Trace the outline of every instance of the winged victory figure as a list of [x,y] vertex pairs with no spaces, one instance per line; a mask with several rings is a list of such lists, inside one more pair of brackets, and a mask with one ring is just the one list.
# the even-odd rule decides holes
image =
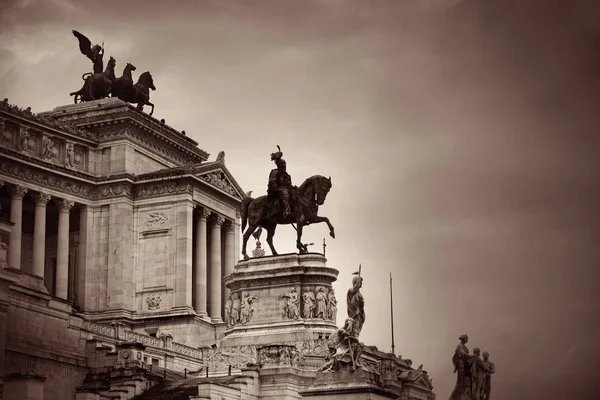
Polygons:
[[103,47],[97,44],[92,46],[91,41],[85,36],[79,32],[73,29],[74,36],[78,39],[79,43],[79,48],[82,54],[88,57],[93,63],[93,74],[99,74],[103,73],[103,58],[104,52]]

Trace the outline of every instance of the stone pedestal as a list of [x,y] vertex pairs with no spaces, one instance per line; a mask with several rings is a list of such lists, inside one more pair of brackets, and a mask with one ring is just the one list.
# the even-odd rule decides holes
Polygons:
[[276,343],[288,343],[314,340],[318,336],[324,337],[336,331],[335,316],[331,316],[327,296],[332,289],[332,283],[337,279],[338,271],[327,266],[325,257],[320,254],[292,254],[261,258],[238,262],[233,273],[224,278],[225,285],[231,292],[231,300],[227,299],[225,310],[227,329],[222,346],[266,345]]
[[336,372],[317,373],[313,386],[301,392],[302,398],[307,398],[313,400],[373,400],[394,399],[398,399],[398,394],[384,388],[380,380],[380,375],[362,370],[351,371],[349,369]]

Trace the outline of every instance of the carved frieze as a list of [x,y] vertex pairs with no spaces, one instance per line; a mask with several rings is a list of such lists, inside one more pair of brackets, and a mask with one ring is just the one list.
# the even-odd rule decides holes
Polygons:
[[259,355],[260,363],[264,365],[287,366],[296,367],[299,362],[300,354],[296,346],[292,345],[275,344],[261,347],[259,351]]
[[257,350],[255,346],[232,346],[222,348],[208,349],[204,350],[204,361],[211,371],[222,371],[227,370],[230,365],[234,368],[241,368],[250,363],[255,364],[257,363]]
[[187,184],[173,183],[168,183],[160,185],[153,185],[138,187],[135,194],[137,198],[149,197],[153,197],[162,195],[169,194],[192,193],[192,189],[191,185]]
[[96,198],[106,198],[119,196],[123,196],[132,197],[133,192],[132,189],[132,185],[128,183],[119,183],[117,184],[107,185],[99,187],[95,192]]

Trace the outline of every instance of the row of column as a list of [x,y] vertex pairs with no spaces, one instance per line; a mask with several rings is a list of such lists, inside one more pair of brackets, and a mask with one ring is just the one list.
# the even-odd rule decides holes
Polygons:
[[[195,263],[195,278],[194,287],[196,295],[194,307],[199,316],[209,316],[213,322],[222,322],[221,308],[222,290],[222,267],[224,263],[224,276],[233,273],[235,262],[235,222],[231,220],[226,220],[223,216],[212,213],[205,209],[201,209],[196,220]],[[211,232],[210,265],[207,265],[208,253],[208,242],[207,227],[209,220]],[[224,260],[222,260],[221,232],[225,228],[224,243]],[[212,279],[208,282],[208,270]],[[210,288],[210,302],[207,301]]]
[[[68,290],[68,269],[69,247],[69,213],[75,202],[66,199],[59,198],[55,199],[58,208],[58,236],[57,241],[56,296],[67,300]],[[45,264],[46,214],[47,205],[51,198],[50,194],[39,192],[33,192],[32,197],[35,203],[33,251],[33,263],[32,270],[33,274],[44,279]],[[22,236],[23,198],[29,189],[16,185],[12,185],[8,188],[11,195],[11,221],[14,225],[11,231],[8,253],[8,265],[13,268],[21,269]]]

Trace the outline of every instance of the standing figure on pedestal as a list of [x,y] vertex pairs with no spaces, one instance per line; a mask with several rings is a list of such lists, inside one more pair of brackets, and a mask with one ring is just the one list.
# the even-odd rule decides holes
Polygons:
[[284,315],[291,319],[299,319],[299,304],[300,300],[299,295],[295,288],[296,287],[292,287],[290,291],[281,296],[287,300],[284,307]]
[[352,288],[347,291],[347,305],[348,317],[354,320],[353,328],[355,332],[354,336],[358,337],[362,329],[362,327],[366,319],[364,308],[364,299],[359,289],[362,287],[363,278],[359,275],[354,277],[352,281]]
[[241,301],[239,295],[239,293],[233,293],[232,298],[232,305],[230,317],[231,322],[231,326],[235,325],[236,324],[240,321],[240,317]]
[[303,318],[307,319],[309,318],[313,318],[314,311],[315,297],[313,292],[307,288],[306,287],[305,291],[302,296],[303,300]]
[[495,373],[495,364],[489,360],[489,354],[486,350],[483,353],[483,362],[486,368],[485,375],[485,380],[483,392],[482,399],[488,400],[490,399],[491,385],[491,375]]
[[469,359],[470,368],[471,384],[471,400],[480,400],[483,393],[485,381],[485,375],[486,369],[485,365],[483,361],[480,357],[480,348],[473,348],[473,355]]
[[327,299],[323,288],[321,287],[320,287],[317,292],[316,297],[316,305],[315,318],[319,318],[326,319],[327,317]]
[[286,218],[291,215],[290,200],[290,193],[292,186],[291,176],[287,173],[286,166],[286,161],[282,159],[283,153],[278,145],[278,151],[271,154],[271,160],[274,161],[277,167],[276,169],[271,170],[268,183],[268,196],[274,198],[278,199],[283,207],[283,217]]
[[465,391],[470,390],[470,381],[469,372],[467,368],[467,364],[469,357],[469,351],[465,344],[468,342],[468,334],[464,334],[459,337],[460,343],[458,344],[452,359],[454,367],[454,372],[457,373],[457,382],[449,400],[461,400],[461,397]]
[[225,313],[225,320],[226,326],[230,327],[234,325],[232,317],[232,303],[233,305],[232,297],[233,296],[229,295],[224,307]]
[[327,318],[335,323],[336,323],[337,309],[337,300],[335,296],[335,292],[333,288],[331,288],[328,294],[328,303]]

